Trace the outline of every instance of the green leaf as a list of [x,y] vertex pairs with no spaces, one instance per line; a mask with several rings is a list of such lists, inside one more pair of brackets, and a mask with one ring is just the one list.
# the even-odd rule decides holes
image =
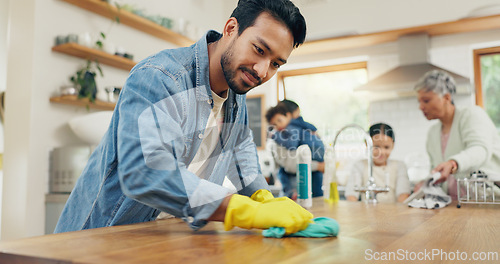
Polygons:
[[102,78],[103,77],[104,77],[102,70],[99,64],[96,64],[96,68],[97,68]]
[[[120,4],[115,2],[115,5],[118,11],[119,12],[120,12],[122,7],[121,6]],[[115,16],[114,19],[117,23],[120,23],[120,18],[119,16]]]

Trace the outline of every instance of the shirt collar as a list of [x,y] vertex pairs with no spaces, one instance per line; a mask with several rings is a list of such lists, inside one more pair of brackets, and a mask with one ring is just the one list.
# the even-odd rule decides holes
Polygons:
[[225,102],[228,97],[228,95],[226,92],[225,97],[221,97],[216,94],[216,93],[212,91],[212,96],[214,104],[214,108],[219,109],[221,108],[223,103]]
[[[209,30],[198,42],[194,44],[195,48],[196,57],[197,79],[196,86],[206,85],[207,95],[211,96],[211,89],[209,81],[209,65],[208,48],[208,44],[212,43],[219,40],[222,36],[222,34],[218,32],[213,30]],[[245,95],[240,95],[235,93],[229,88],[227,98],[233,98],[237,106],[241,106],[245,99]]]

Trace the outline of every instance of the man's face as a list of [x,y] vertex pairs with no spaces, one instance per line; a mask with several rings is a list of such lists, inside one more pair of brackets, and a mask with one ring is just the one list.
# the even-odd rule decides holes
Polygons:
[[221,57],[221,66],[226,80],[230,89],[239,94],[244,94],[253,88],[269,80],[277,71],[280,66],[285,64],[293,48],[293,36],[285,25],[276,20],[266,13],[262,13],[255,21],[254,25],[245,29],[241,35],[234,34],[231,42],[228,47],[223,53]]

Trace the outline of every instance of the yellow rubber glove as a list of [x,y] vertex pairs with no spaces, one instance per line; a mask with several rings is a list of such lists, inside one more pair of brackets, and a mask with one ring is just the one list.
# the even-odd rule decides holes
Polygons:
[[274,197],[271,192],[265,189],[259,189],[261,190],[257,190],[251,197],[251,199],[258,202],[262,202],[267,201],[273,199],[274,199]]
[[233,194],[230,200],[226,210],[224,225],[226,231],[230,230],[235,226],[247,229],[256,228],[263,229],[267,229],[271,227],[281,227],[285,228],[285,233],[290,234],[306,229],[314,215],[287,197],[274,198],[264,202],[257,202],[246,196]]

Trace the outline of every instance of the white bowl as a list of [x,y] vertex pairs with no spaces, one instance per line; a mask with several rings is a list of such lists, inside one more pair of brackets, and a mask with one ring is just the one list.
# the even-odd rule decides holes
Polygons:
[[112,117],[113,111],[99,111],[101,112],[96,112],[77,117],[72,119],[68,122],[71,129],[80,139],[91,145],[97,145],[100,141],[106,132],[109,126]]
[[500,4],[488,4],[490,5],[485,5],[472,10],[473,11],[470,11],[466,17],[466,18],[470,18],[488,16],[500,14]]

